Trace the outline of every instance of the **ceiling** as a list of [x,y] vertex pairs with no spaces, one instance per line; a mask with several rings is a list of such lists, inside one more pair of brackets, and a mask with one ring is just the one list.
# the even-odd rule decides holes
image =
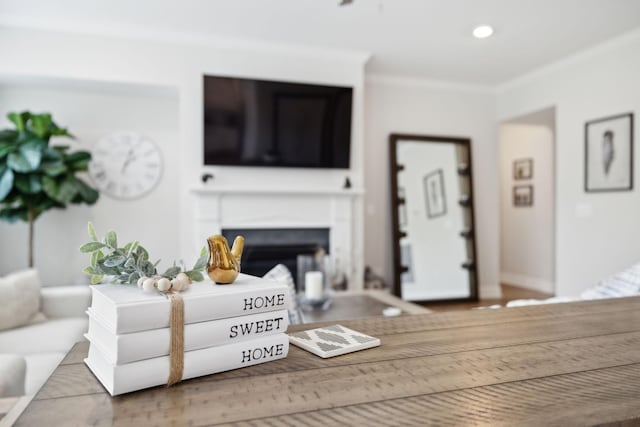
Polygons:
[[[0,0],[0,24],[20,27],[57,28],[118,33],[130,32],[198,37],[217,37],[291,45],[368,52],[373,55],[367,66],[367,73],[490,85],[502,83],[571,54],[640,27],[640,0],[355,0],[351,5],[339,6],[337,0]],[[491,24],[495,29],[495,36],[480,41],[471,37],[471,30],[478,24]]]

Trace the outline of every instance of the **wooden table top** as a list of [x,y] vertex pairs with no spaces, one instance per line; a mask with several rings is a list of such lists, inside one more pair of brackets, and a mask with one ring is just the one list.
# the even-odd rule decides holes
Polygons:
[[321,322],[332,322],[378,316],[383,316],[383,310],[389,307],[396,307],[401,309],[404,314],[430,313],[431,311],[418,305],[403,300],[384,291],[367,290],[360,292],[341,292],[333,295],[331,304],[329,308],[325,310],[320,309],[300,312],[304,323]]
[[[494,310],[476,310],[385,318],[372,318],[342,322],[346,326],[381,338],[381,347],[328,359],[322,359],[293,346],[287,359],[187,381],[171,388],[159,387],[111,398],[83,363],[89,345],[83,342],[74,347],[17,421],[18,426],[55,425],[143,426],[156,425],[261,425],[286,426],[309,425],[438,425],[461,424],[498,425],[586,425],[601,424],[632,425],[640,419],[640,297]],[[313,326],[306,324],[291,329],[304,330]]]

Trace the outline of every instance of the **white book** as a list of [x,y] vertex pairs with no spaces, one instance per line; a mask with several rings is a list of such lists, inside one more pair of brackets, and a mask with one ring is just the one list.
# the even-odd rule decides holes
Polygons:
[[[250,366],[287,357],[289,346],[287,334],[278,334],[247,341],[221,346],[185,352],[184,361],[183,380]],[[165,384],[169,375],[169,357],[165,356],[121,365],[111,365],[96,346],[91,342],[88,355],[85,362],[89,368],[112,396],[118,395]]]
[[[188,290],[181,293],[184,302],[185,324],[193,323],[285,309],[290,307],[290,295],[288,285],[244,274],[240,274],[235,282],[229,285],[218,285],[211,281],[196,282],[191,285]],[[92,286],[92,310],[105,320],[105,324],[113,335],[169,327],[170,302],[167,296],[159,292],[144,292],[135,285],[102,284]]]
[[[276,311],[202,322],[186,324],[184,328],[184,350],[188,351],[245,341],[258,337],[272,335],[285,332],[288,325],[288,313],[285,309]],[[98,347],[105,358],[110,363],[116,365],[157,357],[169,355],[170,343],[170,328],[165,328],[122,334],[114,334],[110,332],[112,328],[92,309],[88,309],[89,323],[88,333],[84,336]]]

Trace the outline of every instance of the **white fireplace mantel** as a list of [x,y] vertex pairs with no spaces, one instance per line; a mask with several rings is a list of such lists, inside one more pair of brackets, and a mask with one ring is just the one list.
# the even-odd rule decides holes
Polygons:
[[191,188],[191,192],[202,195],[221,194],[219,195],[232,194],[244,194],[248,195],[257,194],[290,195],[315,195],[338,196],[359,196],[364,195],[364,189],[350,188],[347,189],[330,187],[321,188],[295,188],[267,187],[263,188],[255,187],[227,186],[213,186],[203,185]]
[[357,219],[361,217],[362,198],[364,191],[358,188],[347,189],[323,187],[305,188],[220,186],[203,185],[190,188],[193,199],[193,234],[196,245],[202,246],[202,236],[220,234],[223,229],[254,228],[330,228],[330,244],[329,251],[335,266],[347,274],[350,290],[360,290],[363,285],[363,245],[362,226]]

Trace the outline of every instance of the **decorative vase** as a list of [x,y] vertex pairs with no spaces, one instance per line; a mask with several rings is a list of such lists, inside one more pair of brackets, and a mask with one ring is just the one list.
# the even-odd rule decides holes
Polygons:
[[221,235],[214,235],[207,239],[209,250],[209,256],[207,264],[207,269],[208,275],[212,280],[218,284],[232,284],[236,279],[241,269],[241,260],[244,244],[244,236],[237,236],[231,249],[225,237]]
[[329,293],[331,273],[330,262],[330,258],[325,253],[323,249],[312,255],[299,255],[297,258],[298,280],[298,288],[301,307],[305,310],[327,309],[331,306],[331,301]]

